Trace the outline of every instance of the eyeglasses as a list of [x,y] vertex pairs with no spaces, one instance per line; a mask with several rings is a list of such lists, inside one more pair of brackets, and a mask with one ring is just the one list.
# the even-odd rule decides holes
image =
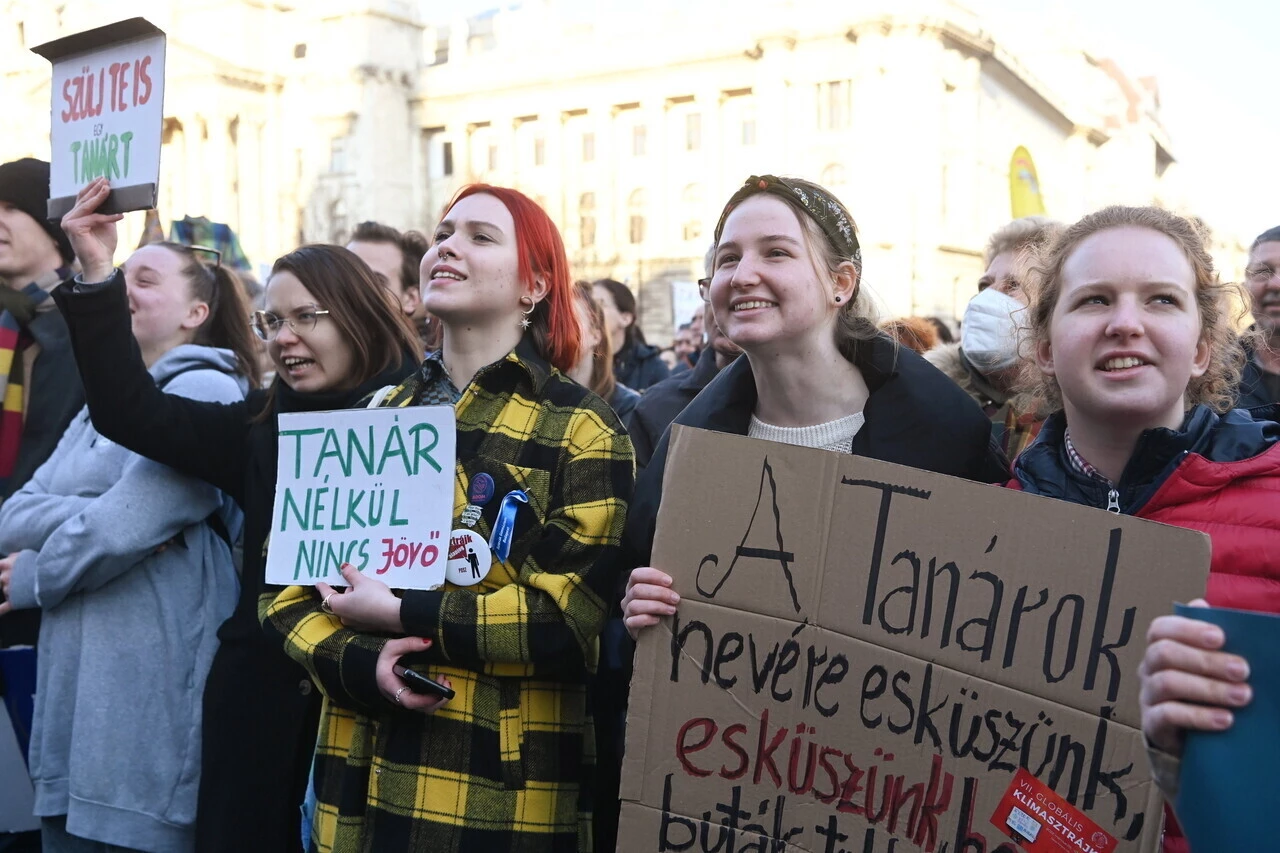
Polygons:
[[187,247],[193,252],[199,252],[211,258],[213,267],[218,269],[221,265],[221,251],[209,247],[194,245]]
[[699,279],[697,283],[700,297],[706,302],[709,298],[709,289],[712,279],[708,277]]
[[275,339],[286,322],[295,334],[303,335],[315,329],[319,317],[331,314],[329,310],[319,308],[315,305],[298,308],[285,318],[272,312],[263,310],[255,311],[251,316],[251,325],[255,333],[261,340],[269,342]]
[[1257,266],[1246,269],[1246,275],[1251,282],[1257,284],[1263,284],[1273,279],[1277,275],[1277,271],[1275,267],[1267,264],[1262,264]]

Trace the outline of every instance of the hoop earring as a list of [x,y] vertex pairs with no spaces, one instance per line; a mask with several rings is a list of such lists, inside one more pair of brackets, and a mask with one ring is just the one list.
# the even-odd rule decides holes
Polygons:
[[519,322],[519,326],[522,330],[528,330],[531,325],[530,316],[536,308],[536,303],[530,296],[522,296],[519,300],[521,304],[528,303],[529,307],[527,310],[521,312],[522,316]]

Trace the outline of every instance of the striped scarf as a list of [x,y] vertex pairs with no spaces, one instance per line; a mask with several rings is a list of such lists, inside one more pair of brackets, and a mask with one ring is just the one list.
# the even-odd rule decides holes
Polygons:
[[[0,492],[4,488],[16,465],[24,424],[23,351],[34,340],[17,315],[12,310],[4,310],[0,315],[0,386],[3,390],[3,405],[0,411]],[[49,293],[33,281],[20,291],[21,297],[34,308],[49,297]]]

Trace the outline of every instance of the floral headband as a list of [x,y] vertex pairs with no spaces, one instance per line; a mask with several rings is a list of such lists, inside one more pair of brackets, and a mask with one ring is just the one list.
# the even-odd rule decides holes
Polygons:
[[832,195],[819,188],[801,186],[785,179],[770,175],[756,176],[752,175],[734,194],[726,205],[715,228],[714,237],[718,245],[728,215],[746,198],[761,192],[772,194],[799,202],[800,206],[819,226],[841,255],[857,264],[861,263],[860,247],[853,224],[841,205]]

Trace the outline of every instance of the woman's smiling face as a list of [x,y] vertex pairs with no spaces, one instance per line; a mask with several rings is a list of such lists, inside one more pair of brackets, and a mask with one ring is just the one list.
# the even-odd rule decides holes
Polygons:
[[1035,353],[1041,369],[1057,378],[1069,423],[1085,421],[1144,429],[1158,427],[1178,428],[1185,413],[1187,388],[1192,378],[1203,375],[1209,363],[1209,346],[1203,341],[1193,268],[1178,243],[1168,236],[1148,228],[1124,226],[1098,232],[1081,241],[1062,266],[1060,295],[1053,311],[1048,340],[1041,343]]
[[828,287],[821,282],[805,231],[795,213],[785,202],[764,194],[748,197],[727,216],[717,247],[709,296],[713,312],[726,336],[747,351],[785,341],[802,342],[815,334],[832,332],[837,306]]

